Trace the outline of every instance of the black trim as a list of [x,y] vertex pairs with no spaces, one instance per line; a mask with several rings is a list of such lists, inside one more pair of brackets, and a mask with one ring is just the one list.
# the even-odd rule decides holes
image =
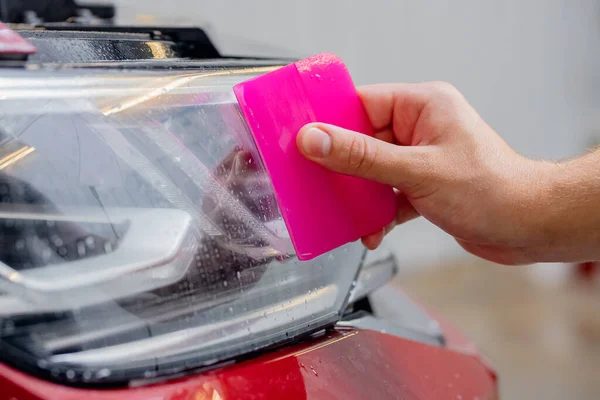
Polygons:
[[150,35],[152,40],[156,40],[171,41],[177,44],[181,57],[193,59],[208,59],[221,58],[221,55],[203,29],[195,27],[185,27],[133,26],[89,26],[58,23],[60,24],[43,24],[38,27],[51,31],[77,31],[88,32],[92,31],[97,32],[141,33]]
[[373,314],[372,306],[368,297],[364,297],[356,301],[351,305],[354,307],[352,307],[355,312],[362,311],[364,311],[370,314]]
[[221,359],[211,364],[204,364],[200,358],[191,358],[183,362],[179,361],[161,366],[159,370],[155,369],[156,375],[150,378],[144,378],[144,372],[148,370],[148,366],[124,369],[114,368],[99,368],[99,370],[110,369],[111,375],[101,380],[94,379],[87,381],[82,379],[80,370],[73,379],[68,379],[67,374],[68,370],[76,371],[78,366],[54,368],[45,360],[36,359],[29,354],[1,340],[0,345],[1,362],[13,367],[32,376],[61,385],[85,389],[111,389],[127,387],[134,381],[136,386],[147,385],[201,373],[228,365],[236,364],[265,355],[289,346],[314,339],[318,333],[333,330],[339,317],[335,317],[324,323],[318,325],[307,331],[270,345],[262,346],[235,356]]
[[28,12],[34,12],[36,17],[46,22],[65,22],[72,18],[76,18],[83,10],[87,10],[96,18],[109,22],[115,17],[115,8],[112,4],[94,3],[79,4],[74,0],[0,0],[0,20],[9,23],[21,23],[25,22],[25,14]]
[[28,65],[36,65],[43,68],[56,69],[56,68],[67,69],[98,69],[139,70],[172,70],[176,71],[193,70],[205,71],[216,70],[221,70],[231,68],[239,69],[246,68],[283,66],[298,60],[270,60],[238,58],[225,58],[221,59],[187,60],[170,59],[156,60],[116,61],[93,62],[77,63],[49,63],[29,62]]
[[409,326],[389,320],[376,317],[365,311],[360,310],[347,315],[340,321],[336,324],[336,328],[366,329],[375,331],[402,338],[440,347],[445,347],[445,341],[443,337],[432,335],[416,330]]

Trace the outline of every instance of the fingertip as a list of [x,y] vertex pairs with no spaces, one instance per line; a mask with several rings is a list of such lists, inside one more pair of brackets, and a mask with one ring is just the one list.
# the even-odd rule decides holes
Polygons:
[[379,245],[373,239],[369,237],[363,237],[361,240],[362,244],[369,250],[376,250]]
[[383,229],[379,232],[375,233],[364,236],[361,240],[363,244],[366,248],[370,250],[374,250],[378,248],[381,244],[383,240],[385,233],[385,229]]

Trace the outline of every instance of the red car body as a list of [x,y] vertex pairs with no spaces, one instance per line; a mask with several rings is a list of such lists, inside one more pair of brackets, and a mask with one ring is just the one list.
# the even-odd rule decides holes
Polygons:
[[376,399],[429,400],[434,399],[493,400],[498,398],[497,375],[478,354],[473,345],[447,323],[442,323],[446,339],[446,347],[433,346],[367,329],[335,329],[318,338],[285,347],[253,359],[201,373],[140,387],[109,389],[86,389],[62,386],[30,376],[0,363],[0,387],[2,399],[35,400],[73,400],[78,399],[101,400],[144,400],[265,399],[269,400],[282,399],[296,400],[307,399]]

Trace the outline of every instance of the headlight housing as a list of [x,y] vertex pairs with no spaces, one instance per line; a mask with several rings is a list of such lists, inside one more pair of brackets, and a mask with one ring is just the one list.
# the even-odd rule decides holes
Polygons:
[[0,360],[43,376],[73,384],[115,384],[141,378],[152,378],[215,363],[306,334],[336,322],[345,304],[365,251],[358,244],[351,244],[309,262],[297,262],[268,178],[233,96],[233,85],[272,68],[249,68],[236,70],[207,69],[182,72],[157,72],[4,70],[0,82]]

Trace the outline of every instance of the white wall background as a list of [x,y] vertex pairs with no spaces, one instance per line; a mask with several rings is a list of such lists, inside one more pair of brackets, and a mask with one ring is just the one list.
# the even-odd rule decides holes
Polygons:
[[[208,26],[223,53],[267,55],[278,52],[303,56],[323,51],[336,53],[345,60],[358,84],[394,81],[448,80],[459,88],[493,127],[517,150],[530,156],[557,159],[581,153],[600,133],[600,2],[595,0],[430,0],[426,1],[394,0],[309,0],[297,1],[275,0],[171,0],[149,0],[143,1],[117,0],[121,22],[146,21],[168,24],[192,24]],[[396,231],[390,241],[405,267],[429,265],[464,253],[447,235],[423,221],[415,221]]]

